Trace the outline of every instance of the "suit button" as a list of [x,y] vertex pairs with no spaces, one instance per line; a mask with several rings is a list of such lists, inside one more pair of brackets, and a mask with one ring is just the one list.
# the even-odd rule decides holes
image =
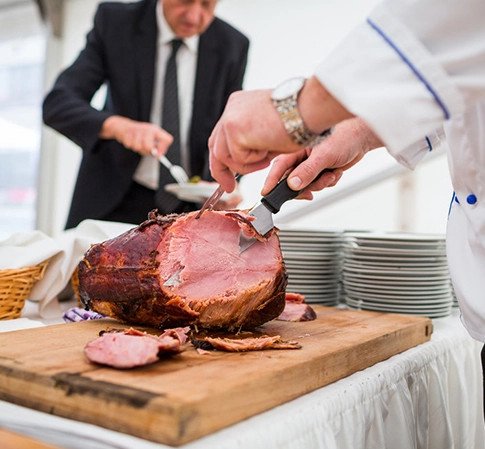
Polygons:
[[476,203],[477,201],[477,199],[475,195],[473,194],[469,194],[471,195],[468,195],[466,200],[468,204],[472,205]]

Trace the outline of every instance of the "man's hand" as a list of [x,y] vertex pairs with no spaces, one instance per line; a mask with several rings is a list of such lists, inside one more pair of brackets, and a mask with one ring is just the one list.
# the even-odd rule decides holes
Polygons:
[[165,154],[173,141],[173,137],[161,127],[151,123],[135,121],[121,116],[112,116],[104,121],[99,137],[103,139],[114,139],[126,147],[143,155],[152,154],[152,151],[155,147],[159,156]]
[[[283,177],[288,176],[288,185],[294,190],[304,189],[297,198],[302,199],[313,199],[313,191],[319,191],[336,184],[342,176],[344,171],[351,167],[361,160],[368,151],[382,146],[382,142],[360,118],[353,118],[344,121],[336,126],[332,135],[323,142],[311,149],[305,149],[293,154],[281,155],[274,159],[273,164],[268,174],[261,192],[263,196],[269,193]],[[325,173],[318,178],[318,174],[325,169],[330,169],[334,171]]]
[[[271,99],[271,90],[267,90],[243,91],[234,92],[229,98],[223,114],[213,131],[209,140],[210,156],[210,167],[213,178],[221,184],[226,192],[232,192],[236,185],[234,173],[246,174],[268,167],[273,159],[279,154],[293,153],[301,150],[301,146],[293,142],[287,132]],[[352,117],[352,114],[348,111],[313,77],[307,81],[298,98],[298,105],[303,120],[312,132],[318,133],[322,132],[342,120]]]
[[244,174],[266,168],[276,154],[269,151],[278,149],[282,151],[286,149],[294,151],[298,149],[298,145],[294,144],[287,134],[270,98],[271,90],[258,90],[256,91],[239,91],[232,94],[229,99],[222,117],[215,127],[209,140],[210,156],[210,167],[212,175],[223,187],[226,192],[232,192],[236,186],[235,173]]

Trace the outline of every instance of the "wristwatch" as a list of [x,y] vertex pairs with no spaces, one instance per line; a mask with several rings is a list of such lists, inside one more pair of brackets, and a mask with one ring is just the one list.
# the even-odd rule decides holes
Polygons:
[[312,147],[321,142],[331,134],[332,128],[325,130],[322,134],[317,134],[311,131],[307,128],[300,115],[297,102],[299,93],[300,93],[306,81],[305,77],[296,77],[287,80],[280,84],[272,91],[271,96],[274,105],[280,116],[286,131],[294,142],[304,147]]

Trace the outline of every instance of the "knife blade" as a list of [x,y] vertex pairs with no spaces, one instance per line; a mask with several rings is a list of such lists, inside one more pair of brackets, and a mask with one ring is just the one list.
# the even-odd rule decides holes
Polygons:
[[[259,235],[264,236],[274,227],[273,219],[273,215],[279,212],[282,205],[289,200],[296,198],[304,189],[296,191],[291,189],[287,183],[287,178],[284,178],[274,187],[272,191],[260,200],[260,204],[252,208],[248,215],[252,216],[256,219],[250,223]],[[247,237],[241,230],[239,241],[239,252],[241,253],[247,249],[259,239],[252,237]],[[334,171],[331,169],[323,169],[315,179],[317,179],[325,172]]]

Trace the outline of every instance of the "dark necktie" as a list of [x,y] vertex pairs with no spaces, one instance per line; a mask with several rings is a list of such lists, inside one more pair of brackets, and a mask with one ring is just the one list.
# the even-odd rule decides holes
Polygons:
[[[167,63],[164,81],[162,112],[162,127],[173,136],[173,142],[169,148],[166,157],[174,164],[180,165],[181,161],[180,136],[179,111],[178,95],[177,72],[176,55],[183,41],[175,38],[172,42],[172,51]],[[164,190],[164,185],[175,182],[166,168],[160,163],[160,168],[159,187],[155,197],[157,206],[160,213],[165,214],[175,212],[179,212],[183,203],[173,195]]]

